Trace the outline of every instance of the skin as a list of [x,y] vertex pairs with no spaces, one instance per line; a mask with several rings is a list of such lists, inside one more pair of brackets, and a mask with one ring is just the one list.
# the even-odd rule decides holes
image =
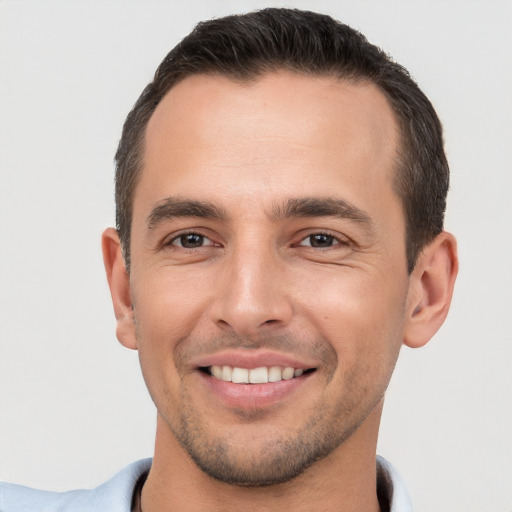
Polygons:
[[[166,95],[152,117],[146,131],[144,169],[135,193],[131,248],[132,264],[130,276],[126,273],[117,235],[111,228],[103,236],[104,257],[117,320],[117,336],[124,345],[139,350],[142,371],[158,412],[155,459],[141,497],[144,512],[171,510],[379,510],[375,486],[375,452],[383,398],[402,343],[421,347],[444,322],[458,265],[454,237],[443,232],[423,251],[411,276],[407,272],[405,249],[405,223],[401,204],[392,187],[398,132],[394,116],[383,94],[371,84],[352,85],[326,77],[306,77],[282,71],[266,75],[247,87],[224,78],[198,75],[183,80]],[[286,385],[227,385],[220,387],[198,367],[220,362],[251,368],[276,360],[313,371]]]

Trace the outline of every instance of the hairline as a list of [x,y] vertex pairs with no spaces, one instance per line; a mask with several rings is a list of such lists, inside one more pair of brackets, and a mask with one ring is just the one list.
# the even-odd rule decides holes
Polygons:
[[[125,241],[121,240],[122,251],[127,271],[130,272],[131,256],[131,233],[133,222],[133,211],[135,195],[144,169],[144,163],[146,151],[147,130],[152,117],[164,99],[175,87],[188,78],[197,76],[225,78],[235,84],[248,87],[272,73],[287,72],[300,76],[312,78],[330,78],[338,82],[343,82],[355,86],[366,84],[375,86],[385,99],[391,111],[396,128],[397,137],[392,170],[392,189],[400,201],[405,229],[406,258],[409,259],[409,221],[406,209],[406,200],[400,190],[400,181],[403,177],[407,163],[407,156],[404,154],[410,144],[409,137],[404,127],[404,121],[397,111],[390,95],[376,80],[356,72],[348,72],[345,76],[337,70],[314,70],[306,68],[301,68],[283,63],[273,63],[271,64],[262,64],[259,69],[242,76],[238,73],[227,70],[212,69],[195,72],[188,71],[177,77],[159,98],[144,120],[144,124],[135,143],[137,148],[131,155],[135,158],[134,171],[129,189],[130,193],[127,203],[129,207],[128,228]],[[408,260],[408,272],[412,271],[411,264]]]

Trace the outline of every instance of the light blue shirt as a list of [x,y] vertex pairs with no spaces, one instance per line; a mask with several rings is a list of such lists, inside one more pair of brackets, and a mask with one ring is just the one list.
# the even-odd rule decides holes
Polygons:
[[[105,483],[93,489],[87,490],[76,490],[59,493],[34,489],[19,485],[0,482],[0,512],[130,512],[134,488],[140,477],[150,470],[152,459],[143,459],[126,467]],[[387,495],[390,502],[390,512],[412,512],[413,508],[407,491],[404,482],[396,470],[386,459],[377,456],[377,478],[379,493]]]

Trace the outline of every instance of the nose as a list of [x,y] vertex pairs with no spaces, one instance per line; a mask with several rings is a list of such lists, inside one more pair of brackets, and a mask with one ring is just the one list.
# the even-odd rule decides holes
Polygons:
[[240,248],[224,261],[222,270],[219,274],[217,284],[218,284],[212,309],[212,319],[222,330],[234,332],[241,336],[255,336],[268,329],[276,330],[288,325],[292,317],[292,307],[289,283],[286,277],[286,264],[275,254],[269,249],[246,248],[246,251]]

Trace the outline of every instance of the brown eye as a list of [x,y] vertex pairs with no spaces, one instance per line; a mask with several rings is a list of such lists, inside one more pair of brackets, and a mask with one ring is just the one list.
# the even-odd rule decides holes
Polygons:
[[181,235],[180,235],[172,240],[171,244],[179,246],[188,249],[193,249],[202,247],[206,245],[212,245],[212,241],[203,235],[196,233],[186,233]]
[[327,248],[340,243],[334,236],[326,234],[318,233],[319,234],[314,234],[307,237],[299,244],[305,246],[316,248]]

